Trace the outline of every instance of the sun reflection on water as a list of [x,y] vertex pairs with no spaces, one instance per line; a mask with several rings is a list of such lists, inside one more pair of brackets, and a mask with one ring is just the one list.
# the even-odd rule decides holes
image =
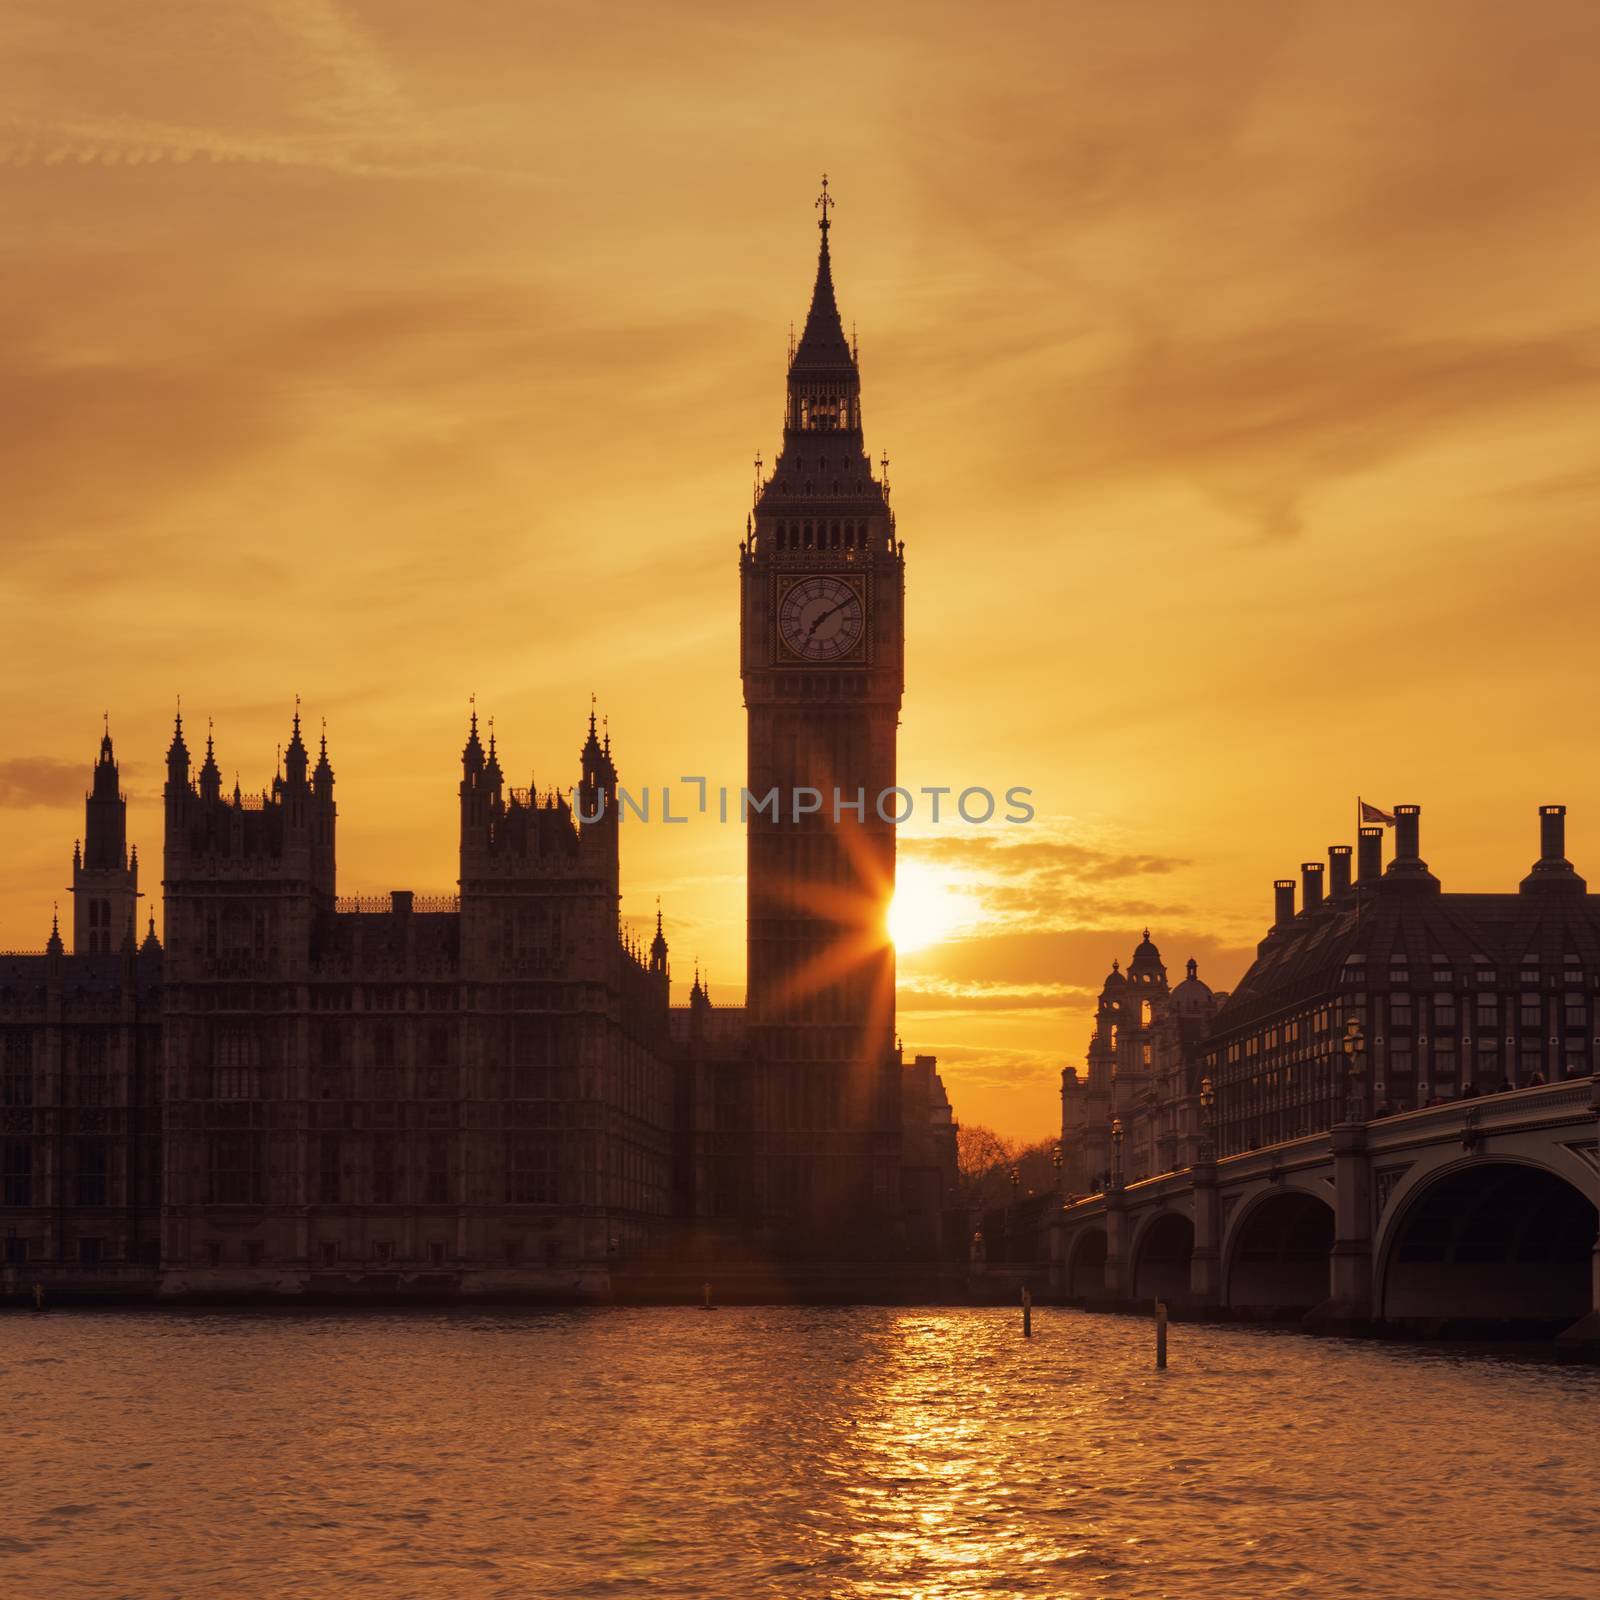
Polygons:
[[663,1595],[820,1600],[1312,1595],[1325,1600],[1445,1593],[1568,1594],[1600,1531],[1590,1507],[1588,1418],[1600,1402],[1600,1374],[1191,1324],[1174,1331],[1171,1370],[1153,1372],[1147,1323],[1039,1307],[1026,1342],[1015,1309],[727,1308],[713,1318],[674,1308],[548,1314],[92,1316],[12,1320],[2,1363],[16,1428],[0,1461],[0,1498],[23,1537],[3,1542],[8,1592],[226,1593],[233,1600],[359,1592],[379,1600]]

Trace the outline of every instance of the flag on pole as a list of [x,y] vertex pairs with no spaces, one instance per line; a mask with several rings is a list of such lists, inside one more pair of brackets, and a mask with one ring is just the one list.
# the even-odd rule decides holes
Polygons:
[[1381,824],[1392,827],[1396,824],[1394,815],[1366,802],[1358,797],[1359,816],[1362,824]]

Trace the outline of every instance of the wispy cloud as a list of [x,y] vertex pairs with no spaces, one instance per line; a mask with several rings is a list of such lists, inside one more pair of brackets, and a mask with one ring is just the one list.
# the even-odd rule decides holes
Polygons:
[[1474,421],[1600,395],[1600,330],[1593,327],[1541,338],[1413,338],[1357,323],[1287,323],[1206,339],[1174,331],[1124,350],[1115,371],[1096,384],[1098,429],[1078,429],[1063,470],[1096,466],[1102,471],[1146,473],[1152,470],[1182,474],[1222,509],[1253,523],[1264,538],[1286,538],[1303,532],[1306,500],[1331,482],[1368,471],[1418,450]]
[[900,846],[903,854],[909,858],[1000,876],[1061,876],[1096,882],[1147,875],[1170,873],[1190,863],[1183,857],[1117,852],[1063,837],[1031,837],[1031,829],[1016,836],[971,834],[905,838]]
[[[136,28],[125,14],[106,19],[63,12],[46,17],[13,7],[0,27],[0,41],[31,56],[39,70],[11,96],[9,135],[0,143],[0,166],[135,168],[166,163],[240,164],[300,168],[360,178],[430,177],[467,168],[446,158],[436,131],[375,36],[335,0],[259,0],[259,4],[206,8],[205,28],[194,28],[186,6],[157,4],[141,9]],[[254,80],[230,97],[215,94],[216,81],[234,79],[239,61],[247,61]],[[114,39],[123,74],[106,73],[97,46]]]
[[44,756],[0,758],[0,808],[59,807],[83,800],[88,769],[85,763]]
[[1067,984],[1032,985],[995,980],[965,980],[929,975],[901,981],[897,989],[902,1015],[958,1010],[965,1011],[1024,1011],[1045,1008],[1058,1009],[1070,1001],[1082,1002],[1092,997],[1094,991],[1082,986]]
[[[737,566],[755,454],[776,444],[787,322],[803,314],[814,263],[819,128],[840,152],[835,273],[847,320],[860,320],[871,453],[889,446],[908,571],[904,765],[1029,779],[1042,812],[1036,827],[903,842],[903,862],[947,881],[964,908],[955,937],[899,961],[906,1044],[947,1054],[962,1115],[1024,1131],[1051,1123],[1058,1066],[1080,1052],[1094,989],[1148,923],[1176,973],[1189,955],[1226,984],[1258,935],[1271,879],[1348,830],[1346,794],[1378,789],[1428,804],[1430,857],[1451,883],[1506,884],[1525,871],[1527,806],[1568,794],[1579,862],[1596,761],[1548,706],[1548,684],[1594,681],[1594,454],[1600,375],[1593,279],[1600,156],[1593,87],[1600,9],[1586,0],[1315,7],[1264,0],[1033,7],[1020,27],[957,0],[814,1],[803,29],[784,11],[710,3],[375,5],[325,0],[22,0],[0,7],[0,207],[10,224],[0,334],[0,440],[8,659],[50,669],[0,675],[0,722],[12,751],[92,750],[109,685],[120,750],[158,766],[175,694],[219,715],[227,774],[264,782],[295,690],[331,713],[346,883],[438,887],[456,876],[457,776],[467,693],[492,701],[519,777],[568,783],[591,689],[610,712],[625,779],[743,771]],[[731,998],[742,976],[745,856],[739,831],[647,828],[624,840],[625,905],[646,917],[660,888],[680,978],[700,954]],[[6,780],[10,883],[0,913],[30,943],[45,925],[89,764]],[[161,813],[152,789],[131,792],[130,830],[151,860]],[[1462,763],[1486,727],[1510,731],[1512,761]],[[773,117],[774,98],[803,83],[806,115]]]

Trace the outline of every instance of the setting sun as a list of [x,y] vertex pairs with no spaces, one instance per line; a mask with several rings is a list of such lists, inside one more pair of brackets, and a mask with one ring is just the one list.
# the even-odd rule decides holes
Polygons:
[[898,868],[895,892],[887,916],[888,932],[898,951],[905,954],[940,942],[976,920],[980,909],[973,895],[954,885],[945,877],[914,863],[902,863]]

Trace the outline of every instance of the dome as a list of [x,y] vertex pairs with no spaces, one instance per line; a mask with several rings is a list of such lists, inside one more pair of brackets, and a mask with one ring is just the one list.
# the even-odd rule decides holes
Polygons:
[[1161,964],[1160,952],[1150,939],[1149,929],[1145,928],[1140,944],[1136,948],[1131,965],[1131,970],[1140,970],[1148,968],[1159,968]]
[[1170,1003],[1177,1012],[1191,1014],[1210,1010],[1215,1003],[1213,991],[1197,975],[1197,962],[1191,957],[1187,964],[1187,976],[1171,990]]
[[1127,977],[1120,971],[1120,963],[1114,959],[1111,971],[1106,978],[1104,987],[1108,988],[1126,985]]

